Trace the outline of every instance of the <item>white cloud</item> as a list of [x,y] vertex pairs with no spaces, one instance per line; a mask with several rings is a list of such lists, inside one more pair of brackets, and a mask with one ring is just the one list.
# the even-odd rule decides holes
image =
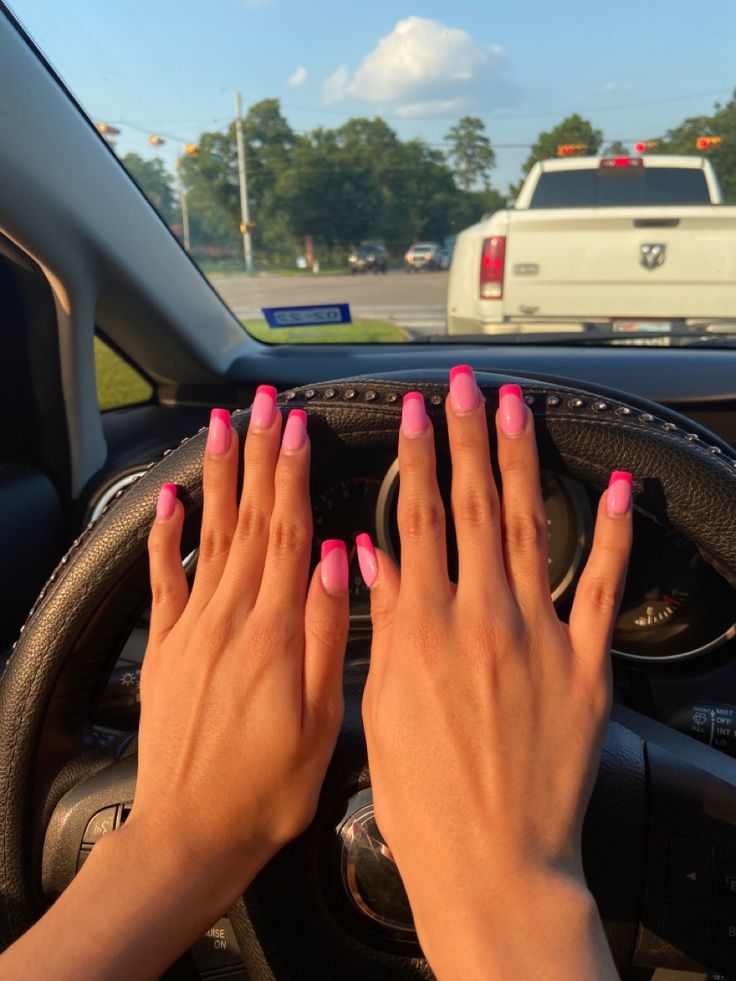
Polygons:
[[307,75],[307,69],[303,66],[298,66],[289,79],[288,84],[293,87],[298,87],[302,85],[306,79]]
[[350,93],[350,74],[347,66],[342,65],[332,75],[327,78],[323,85],[323,93],[324,97],[327,102],[336,102],[348,97]]
[[626,82],[615,82],[611,81],[605,83],[596,90],[601,93],[609,94],[624,91],[630,91],[633,87],[632,83]]
[[464,30],[448,27],[434,20],[411,16],[398,22],[390,33],[381,39],[353,73],[343,64],[323,84],[323,96],[328,103],[350,98],[371,102],[379,102],[400,116],[415,117],[453,113],[479,104],[488,109],[516,102],[516,88],[508,78],[505,52],[501,47],[480,44]]

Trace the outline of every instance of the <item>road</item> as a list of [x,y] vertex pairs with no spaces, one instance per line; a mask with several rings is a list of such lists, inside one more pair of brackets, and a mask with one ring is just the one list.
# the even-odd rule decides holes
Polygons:
[[389,320],[420,334],[446,333],[445,306],[448,278],[448,272],[405,273],[401,271],[390,271],[384,275],[324,275],[320,274],[291,276],[263,273],[252,275],[212,275],[208,277],[215,288],[240,319],[253,319],[261,317],[261,307],[344,302],[350,303],[352,318]]

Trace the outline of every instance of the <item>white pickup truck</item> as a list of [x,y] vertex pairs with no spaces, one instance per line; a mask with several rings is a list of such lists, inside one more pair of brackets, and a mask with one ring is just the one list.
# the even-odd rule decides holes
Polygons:
[[534,332],[543,328],[581,330],[604,324],[613,330],[632,329],[655,322],[683,326],[723,319],[736,320],[736,206],[724,206],[712,163],[700,157],[652,155],[639,157],[585,157],[543,161],[534,165],[513,208],[495,213],[458,235],[450,269],[447,308],[447,330],[451,334]]

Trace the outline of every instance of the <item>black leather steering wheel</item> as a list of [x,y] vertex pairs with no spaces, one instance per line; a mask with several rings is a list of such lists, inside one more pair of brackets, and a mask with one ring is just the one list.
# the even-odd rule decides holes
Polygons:
[[[0,939],[5,946],[22,933],[75,875],[87,823],[99,810],[133,800],[136,768],[135,741],[101,734],[90,725],[94,707],[127,636],[148,599],[146,542],[160,482],[176,482],[186,509],[185,547],[196,546],[202,497],[201,468],[205,436],[203,430],[169,453],[123,494],[78,538],[52,575],[31,612],[0,684]],[[736,761],[628,710],[615,710],[585,827],[584,856],[588,881],[596,897],[618,965],[694,967],[728,971],[736,965],[736,920],[731,933],[728,897],[718,891],[719,875],[732,862],[736,874]],[[251,978],[277,981],[431,977],[407,923],[395,869],[371,829],[369,783],[360,713],[361,672],[346,677],[346,718],[313,825],[274,858],[230,914]],[[543,466],[601,489],[613,468],[633,471],[636,508],[690,539],[701,554],[736,587],[736,457],[717,436],[668,410],[611,390],[591,392],[563,379],[525,378],[478,373],[491,421],[501,383],[520,380],[533,412]],[[413,388],[423,392],[440,441],[444,440],[445,373],[427,371],[354,378],[302,387],[280,395],[281,405],[309,409],[314,468],[349,449],[389,447],[395,444],[403,394]],[[672,866],[684,843],[695,843],[711,864],[693,880]],[[242,434],[248,425],[248,411],[233,414],[233,424]]]

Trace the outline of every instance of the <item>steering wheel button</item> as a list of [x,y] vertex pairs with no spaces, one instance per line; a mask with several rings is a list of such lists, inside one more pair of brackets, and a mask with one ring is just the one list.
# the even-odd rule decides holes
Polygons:
[[718,872],[718,885],[721,896],[736,903],[736,866],[730,865],[729,866],[721,867]]
[[710,900],[712,893],[712,849],[708,842],[676,836],[671,838],[667,886],[667,894],[669,898],[697,902]]
[[88,824],[84,834],[83,841],[86,844],[94,844],[104,836],[114,830],[117,806],[111,806],[98,811],[92,818]]
[[207,932],[204,936],[193,945],[190,951],[192,959],[197,969],[201,972],[219,971],[227,968],[244,967],[241,952],[231,924],[227,917],[222,917]]

